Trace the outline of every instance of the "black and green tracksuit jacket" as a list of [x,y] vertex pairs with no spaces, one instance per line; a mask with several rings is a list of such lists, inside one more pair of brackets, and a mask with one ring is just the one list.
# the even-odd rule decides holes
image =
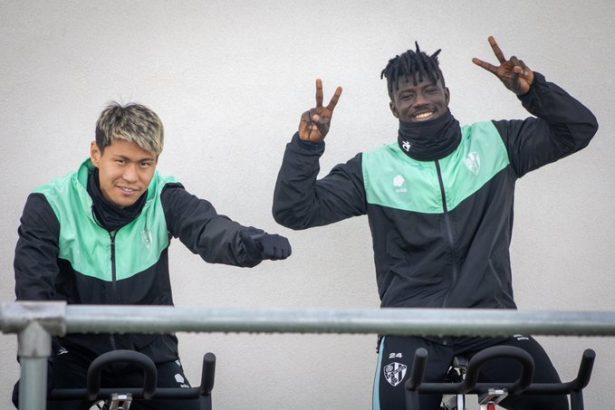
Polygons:
[[[87,190],[89,174],[94,170],[93,166],[88,159],[77,171],[36,189],[28,198],[22,215],[14,262],[17,300],[63,300],[70,304],[94,304],[173,305],[169,274],[168,253],[171,237],[179,238],[185,246],[208,262],[252,267],[261,261],[250,258],[241,241],[240,232],[251,227],[245,227],[219,214],[209,202],[193,196],[171,177],[162,177],[156,172],[148,188],[146,201],[140,213],[131,222],[115,231],[108,231],[99,224],[92,209],[93,201]],[[68,348],[81,349],[94,355],[116,349],[130,349],[142,351],[157,362],[177,359],[177,339],[172,335],[153,335],[133,334],[125,335],[69,334],[56,342]]]
[[531,90],[519,100],[533,116],[524,120],[479,122],[462,128],[462,139],[454,153],[435,161],[419,161],[411,158],[402,151],[397,142],[356,156],[344,164],[337,165],[326,177],[318,180],[319,160],[324,151],[324,143],[316,144],[300,140],[297,133],[287,146],[274,193],[273,216],[281,224],[294,230],[329,224],[349,217],[367,214],[372,236],[379,295],[382,307],[514,308],[509,252],[512,230],[515,181],[528,172],[564,157],[586,146],[597,130],[597,121],[590,111],[560,88],[537,73]]

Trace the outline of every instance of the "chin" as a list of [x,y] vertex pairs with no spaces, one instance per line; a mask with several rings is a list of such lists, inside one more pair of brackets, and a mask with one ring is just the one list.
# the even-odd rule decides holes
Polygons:
[[137,202],[136,200],[132,201],[120,200],[116,200],[115,202],[114,200],[114,205],[120,208],[125,208],[133,205]]

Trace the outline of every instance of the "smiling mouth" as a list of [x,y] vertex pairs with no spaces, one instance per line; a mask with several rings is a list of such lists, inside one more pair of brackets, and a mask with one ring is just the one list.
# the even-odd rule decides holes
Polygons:
[[433,111],[430,111],[426,112],[421,112],[413,116],[415,120],[420,121],[424,121],[430,119],[434,114],[434,112]]
[[136,189],[125,187],[118,187],[121,192],[125,194],[132,194],[136,192],[138,192],[138,190]]

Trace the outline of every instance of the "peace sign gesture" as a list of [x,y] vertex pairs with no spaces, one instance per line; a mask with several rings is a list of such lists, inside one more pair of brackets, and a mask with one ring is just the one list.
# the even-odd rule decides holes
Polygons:
[[526,94],[529,90],[534,79],[534,74],[532,70],[527,67],[523,61],[514,56],[507,60],[504,55],[493,36],[489,36],[488,40],[500,65],[497,67],[493,65],[476,58],[472,59],[473,63],[496,75],[504,84],[505,86],[519,96]]
[[322,79],[316,79],[316,107],[309,110],[302,114],[299,126],[299,135],[302,140],[314,142],[320,142],[324,139],[329,130],[332,114],[335,107],[342,93],[342,88],[338,86],[327,107],[323,107],[323,94]]

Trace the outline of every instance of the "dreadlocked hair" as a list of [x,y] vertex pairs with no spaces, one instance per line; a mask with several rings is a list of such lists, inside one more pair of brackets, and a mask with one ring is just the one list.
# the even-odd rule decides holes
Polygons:
[[442,49],[439,49],[430,56],[420,50],[418,43],[415,41],[416,51],[408,50],[404,53],[389,60],[388,65],[382,70],[380,78],[387,78],[388,91],[391,96],[393,91],[397,89],[399,80],[403,78],[409,82],[411,77],[415,86],[426,77],[434,83],[440,80],[444,86],[444,79],[441,71],[439,67],[438,56]]

